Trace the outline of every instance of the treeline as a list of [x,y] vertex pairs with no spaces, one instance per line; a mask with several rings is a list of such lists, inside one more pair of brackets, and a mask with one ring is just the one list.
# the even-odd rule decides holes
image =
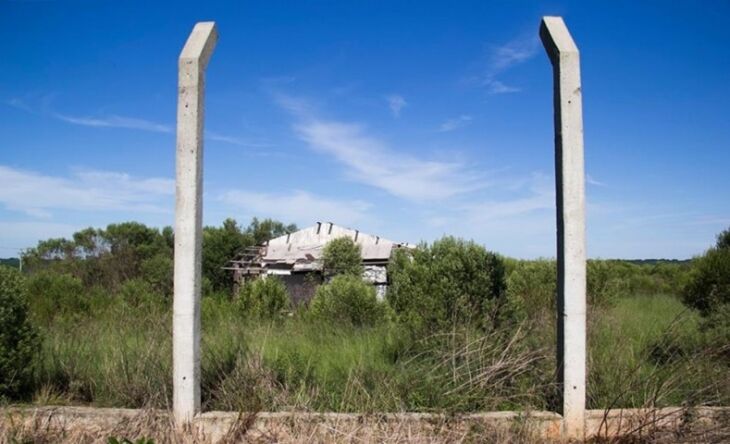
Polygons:
[[21,261],[17,258],[0,258],[0,266],[6,266],[14,268],[19,268],[20,262]]
[[[174,235],[172,227],[157,229],[134,221],[109,225],[104,229],[88,228],[74,233],[71,239],[57,238],[40,241],[37,246],[23,253],[24,266],[27,273],[33,275],[40,273],[65,274],[77,279],[83,287],[101,289],[115,293],[126,283],[131,280],[141,281],[162,296],[169,297],[172,293]],[[204,226],[202,260],[203,286],[206,293],[217,291],[229,291],[232,287],[231,274],[222,269],[236,254],[247,247],[259,244],[274,237],[297,231],[297,226],[269,219],[259,220],[255,217],[248,226],[242,227],[234,220],[229,218],[224,221],[220,227]]]

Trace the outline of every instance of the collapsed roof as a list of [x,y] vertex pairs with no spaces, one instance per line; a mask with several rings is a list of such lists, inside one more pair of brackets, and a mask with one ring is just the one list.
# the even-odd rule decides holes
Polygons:
[[248,248],[235,259],[231,261],[231,266],[224,268],[237,272],[236,276],[257,275],[264,273],[281,273],[314,271],[322,269],[322,254],[324,246],[330,241],[337,238],[348,237],[361,247],[361,253],[364,266],[385,266],[389,261],[393,250],[399,248],[412,248],[410,244],[396,242],[376,236],[363,233],[357,230],[336,225],[330,222],[318,222],[313,226],[272,239],[259,246]]

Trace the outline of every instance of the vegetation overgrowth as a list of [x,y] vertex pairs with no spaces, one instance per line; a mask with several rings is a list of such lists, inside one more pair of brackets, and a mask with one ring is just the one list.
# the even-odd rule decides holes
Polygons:
[[[247,283],[234,296],[229,277],[219,271],[240,249],[296,228],[274,221],[253,221],[246,229],[229,219],[220,227],[206,227],[203,267],[205,284],[202,305],[202,393],[204,409],[245,410],[291,410],[376,412],[395,411],[435,411],[458,412],[507,409],[556,409],[557,389],[555,382],[555,262],[547,259],[524,261],[501,257],[476,244],[448,237],[414,250],[399,250],[389,268],[391,286],[385,300],[378,300],[372,287],[353,271],[355,249],[343,242],[330,249],[331,272],[310,303],[291,306],[284,285],[274,277]],[[0,295],[25,310],[24,323],[28,336],[23,368],[27,369],[25,382],[5,391],[5,401],[128,407],[169,407],[171,403],[172,231],[128,223],[77,232],[72,240],[56,239],[42,242],[24,256],[25,273],[0,270]],[[726,291],[730,262],[714,259],[715,251],[725,251],[721,235],[717,246],[690,263],[647,263],[595,260],[588,262],[589,332],[589,408],[708,404],[730,404],[730,310]]]

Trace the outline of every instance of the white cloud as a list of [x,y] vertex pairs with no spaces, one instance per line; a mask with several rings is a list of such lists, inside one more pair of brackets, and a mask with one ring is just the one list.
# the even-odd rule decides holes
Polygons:
[[491,94],[500,94],[520,92],[521,88],[516,87],[507,85],[500,81],[496,80],[490,80],[485,83],[488,92]]
[[462,163],[424,160],[394,151],[383,142],[367,134],[362,125],[312,119],[295,124],[296,133],[315,150],[331,156],[346,167],[349,178],[382,189],[395,196],[416,201],[441,200],[481,188],[486,185],[479,176],[466,168]]
[[386,97],[389,107],[394,117],[396,118],[400,117],[401,110],[407,106],[407,102],[401,95],[393,94]]
[[99,211],[129,211],[155,213],[171,212],[174,192],[174,180],[165,178],[136,178],[124,173],[87,170],[76,171],[71,177],[50,176],[0,165],[0,203],[10,210],[17,211],[36,217],[51,217],[52,210]]
[[484,86],[489,94],[499,94],[519,92],[521,88],[505,84],[503,81],[496,78],[511,68],[528,60],[537,54],[539,46],[538,38],[532,37],[521,37],[512,40],[500,46],[493,47],[490,52],[486,70],[481,81],[482,86]]
[[597,180],[589,174],[586,174],[586,175],[585,179],[587,184],[595,186],[604,187],[607,185],[603,182]]
[[226,135],[211,131],[206,131],[205,136],[206,140],[221,142],[239,146],[258,148],[271,147],[269,146],[273,146],[269,143],[257,141],[253,141],[231,136]]
[[338,200],[315,195],[305,191],[295,190],[290,193],[267,193],[239,190],[230,190],[223,193],[218,200],[227,205],[246,211],[246,216],[270,217],[288,221],[293,221],[303,225],[308,225],[314,222],[330,220],[345,225],[354,225],[362,222],[367,216],[367,210],[372,206],[368,203],[360,200]]
[[4,102],[8,105],[15,108],[25,111],[29,113],[34,113],[34,110],[23,100],[19,98],[12,98]]
[[472,237],[483,243],[490,249],[506,254],[521,257],[553,256],[555,251],[555,197],[554,186],[548,176],[537,173],[525,182],[523,186],[513,190],[501,189],[499,197],[478,199],[455,207],[448,232],[457,232],[466,237]]
[[504,200],[497,200],[477,202],[462,206],[461,209],[465,211],[472,222],[492,220],[505,220],[509,218],[521,217],[526,214],[541,210],[555,209],[555,191],[547,176],[540,174],[534,174],[530,182],[529,188],[527,193],[523,193],[519,196]]
[[470,124],[472,120],[472,116],[468,115],[460,115],[460,116],[453,118],[448,119],[439,126],[439,132],[447,132],[462,128]]
[[54,113],[53,116],[62,121],[76,125],[95,127],[118,128],[134,129],[139,130],[164,133],[170,133],[174,131],[171,126],[137,118],[119,116],[113,115],[106,117],[71,116],[69,115]]
[[[141,118],[112,115],[102,117],[94,116],[76,116],[50,111],[49,106],[49,98],[45,97],[43,106],[33,107],[25,100],[18,98],[12,98],[4,103],[12,107],[33,114],[49,116],[64,122],[75,125],[96,128],[119,128],[169,134],[175,133],[175,126],[156,122]],[[208,140],[249,147],[269,147],[268,143],[252,141],[207,130],[204,137]]]
[[378,188],[398,197],[415,201],[428,201],[441,200],[480,189],[487,185],[483,178],[460,162],[455,161],[451,162],[428,160],[397,152],[389,147],[387,143],[368,134],[364,126],[359,124],[320,119],[308,101],[282,94],[276,94],[275,99],[280,106],[291,113],[297,120],[293,127],[297,135],[315,151],[329,156],[346,167],[346,175],[352,180]]
[[512,40],[500,46],[494,47],[491,52],[490,61],[490,70],[494,73],[498,73],[506,70],[513,66],[523,62],[533,57],[537,52],[539,47],[539,43],[536,37],[521,37]]

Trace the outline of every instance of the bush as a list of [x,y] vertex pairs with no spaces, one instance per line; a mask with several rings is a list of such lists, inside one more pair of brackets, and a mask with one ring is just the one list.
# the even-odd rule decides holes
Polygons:
[[373,286],[365,282],[359,277],[348,275],[340,275],[334,277],[330,283],[319,286],[309,306],[309,315],[314,318],[329,321],[333,321],[344,325],[361,326],[373,326],[386,318],[386,308],[384,304],[378,301]]
[[592,306],[604,306],[611,305],[621,296],[630,294],[631,290],[629,286],[629,277],[639,273],[638,266],[619,261],[607,260],[588,260],[586,268],[586,283],[587,303]]
[[117,295],[129,306],[139,308],[146,307],[144,308],[160,307],[164,305],[169,299],[162,294],[156,292],[152,285],[143,279],[134,278],[123,283]]
[[246,283],[239,291],[239,308],[247,317],[268,319],[280,316],[290,308],[290,299],[285,286],[282,281],[274,276],[267,276]]
[[717,235],[716,246],[717,249],[730,249],[730,228],[728,228]]
[[33,358],[40,345],[38,334],[30,322],[26,297],[26,291],[24,279],[18,271],[4,266],[0,266],[0,398],[9,397],[15,397],[25,394],[29,386],[33,372]]
[[507,296],[509,301],[519,308],[530,319],[542,312],[554,313],[556,304],[556,261],[542,260],[534,261],[518,261],[515,265],[507,280]]
[[707,317],[701,321],[700,328],[705,335],[706,348],[713,350],[718,356],[723,356],[727,364],[730,364],[730,304],[723,304]]
[[413,332],[449,329],[456,325],[472,325],[486,329],[497,323],[499,312],[505,301],[505,287],[504,266],[501,259],[477,244],[450,237],[445,237],[429,246],[424,244],[413,250],[397,250],[389,268],[391,283],[387,297],[399,320],[407,325]]
[[171,299],[173,292],[173,259],[169,254],[159,253],[152,257],[141,262],[141,275],[146,282],[150,284],[154,291]]
[[721,305],[730,304],[730,249],[711,249],[703,256],[696,259],[690,282],[685,288],[683,299],[687,305],[700,311],[703,316],[707,316],[720,309]]
[[361,247],[348,237],[341,237],[330,241],[326,244],[323,250],[323,267],[326,274],[330,276],[341,274],[346,274],[361,277],[363,272],[362,262]]
[[69,274],[56,273],[51,271],[41,271],[30,277],[28,281],[28,293],[32,313],[37,317],[40,322],[46,323],[56,317],[68,314],[72,316],[81,316],[89,310],[90,304],[81,280]]

